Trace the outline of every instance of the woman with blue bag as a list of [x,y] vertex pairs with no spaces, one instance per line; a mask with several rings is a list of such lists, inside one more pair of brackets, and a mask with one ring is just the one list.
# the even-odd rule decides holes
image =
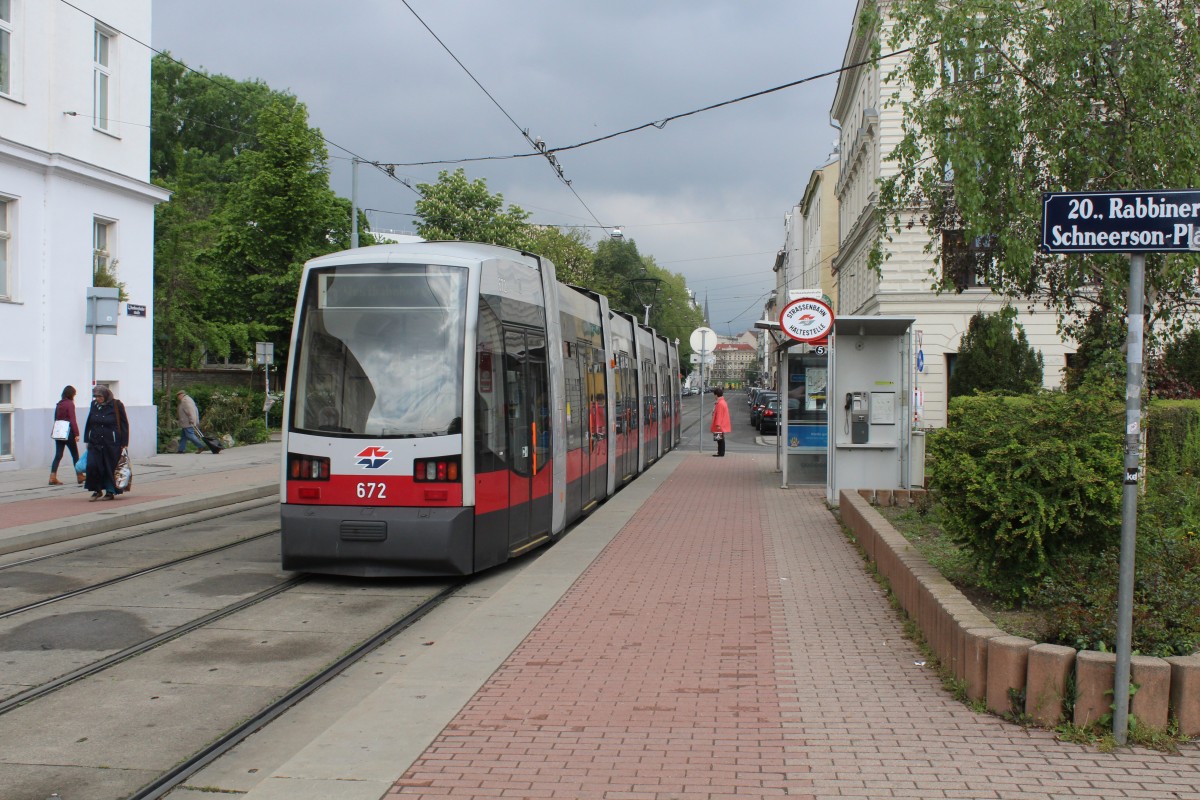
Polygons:
[[115,398],[107,386],[98,385],[93,388],[93,400],[83,434],[88,445],[85,488],[92,492],[91,500],[114,500],[122,491],[116,484],[115,473],[120,466],[129,441],[128,419],[123,404]]

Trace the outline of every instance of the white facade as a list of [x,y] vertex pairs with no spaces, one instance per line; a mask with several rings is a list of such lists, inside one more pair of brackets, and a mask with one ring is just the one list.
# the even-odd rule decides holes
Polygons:
[[[969,288],[958,294],[932,292],[934,255],[924,251],[929,241],[929,231],[919,224],[892,234],[892,241],[883,243],[890,256],[882,263],[878,277],[868,266],[869,254],[879,237],[881,220],[877,208],[879,179],[896,174],[896,166],[886,158],[902,137],[902,109],[887,101],[899,87],[882,82],[896,64],[895,57],[841,73],[830,115],[839,127],[840,172],[835,189],[838,202],[839,247],[833,261],[839,315],[916,316],[913,332],[922,354],[923,371],[913,365],[914,385],[924,399],[916,423],[918,427],[940,427],[946,423],[948,360],[956,353],[971,316],[979,312],[995,312],[1005,304],[985,287]],[[1031,314],[1025,305],[1018,305],[1018,323],[1024,327],[1030,345],[1043,354],[1045,387],[1059,387],[1069,349],[1057,334],[1057,318],[1050,309]],[[870,41],[853,28],[842,65],[864,62],[870,55]],[[856,21],[866,0],[859,0]]]
[[[7,332],[0,340],[0,470],[49,465],[55,449],[49,435],[54,408],[65,385],[75,385],[80,426],[85,422],[92,375],[93,337],[85,332],[87,293],[97,256],[108,262],[128,294],[128,303],[121,302],[116,335],[95,336],[95,379],[110,385],[129,411],[133,454],[152,455],[156,445],[156,415],[152,395],[154,206],[169,194],[149,183],[150,51],[141,43],[150,41],[151,0],[77,0],[75,6],[41,0],[9,0],[0,28],[9,34],[8,64],[0,66],[0,204],[0,330]],[[129,316],[129,305],[144,308],[144,316]]]

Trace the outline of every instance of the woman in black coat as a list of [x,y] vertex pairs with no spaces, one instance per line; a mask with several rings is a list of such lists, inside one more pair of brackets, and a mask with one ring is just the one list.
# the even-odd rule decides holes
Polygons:
[[103,500],[114,500],[121,492],[115,487],[114,474],[122,449],[128,446],[129,438],[128,419],[123,405],[106,386],[98,385],[93,388],[93,400],[85,426],[84,437],[88,446],[85,488],[92,492],[91,500],[100,499],[103,493]]

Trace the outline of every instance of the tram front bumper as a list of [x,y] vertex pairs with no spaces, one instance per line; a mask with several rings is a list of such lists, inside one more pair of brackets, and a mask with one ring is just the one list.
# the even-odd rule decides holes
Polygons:
[[472,508],[413,508],[326,506],[283,504],[281,508],[281,557],[283,570],[366,577],[408,577],[462,575],[474,572],[474,514]]

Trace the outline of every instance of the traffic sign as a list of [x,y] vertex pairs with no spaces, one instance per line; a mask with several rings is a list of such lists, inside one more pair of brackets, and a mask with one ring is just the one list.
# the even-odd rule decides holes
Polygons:
[[701,353],[707,353],[713,350],[718,342],[717,334],[713,329],[706,327],[699,327],[692,332],[689,339],[689,342],[693,351]]
[[918,372],[923,372],[924,365],[925,361],[924,357],[923,350],[919,350],[917,354],[916,364]]
[[831,307],[823,301],[815,298],[803,298],[792,301],[783,307],[780,316],[780,326],[782,331],[791,338],[801,342],[813,344],[826,338],[834,323],[834,315]]
[[1042,237],[1041,248],[1046,253],[1077,253],[1184,252],[1200,250],[1200,189],[1177,190],[1043,193]]

